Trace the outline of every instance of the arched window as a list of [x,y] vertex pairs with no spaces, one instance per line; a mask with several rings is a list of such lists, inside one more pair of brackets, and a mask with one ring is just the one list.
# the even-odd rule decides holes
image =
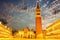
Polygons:
[[40,15],[40,13],[37,13],[37,15]]

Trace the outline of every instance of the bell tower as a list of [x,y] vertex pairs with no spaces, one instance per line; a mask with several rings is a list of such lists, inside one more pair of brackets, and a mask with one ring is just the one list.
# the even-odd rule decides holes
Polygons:
[[41,12],[38,2],[38,0],[37,0],[36,5],[36,35],[37,39],[39,37],[41,37],[42,33],[42,21],[41,16]]

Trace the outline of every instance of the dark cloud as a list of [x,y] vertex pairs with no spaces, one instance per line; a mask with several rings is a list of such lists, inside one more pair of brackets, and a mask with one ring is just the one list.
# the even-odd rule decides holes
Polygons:
[[6,25],[4,24],[7,24],[7,20],[2,18],[0,18],[0,22],[1,20],[2,24]]
[[52,13],[55,15],[59,13],[60,11],[60,10],[56,10]]
[[25,10],[28,8],[26,7],[21,8],[24,10]]

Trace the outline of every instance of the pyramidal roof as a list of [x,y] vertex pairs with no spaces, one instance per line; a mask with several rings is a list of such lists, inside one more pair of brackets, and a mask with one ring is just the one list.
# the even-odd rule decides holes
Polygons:
[[36,8],[40,9],[38,8],[40,8],[39,5],[39,1],[37,0],[36,3]]

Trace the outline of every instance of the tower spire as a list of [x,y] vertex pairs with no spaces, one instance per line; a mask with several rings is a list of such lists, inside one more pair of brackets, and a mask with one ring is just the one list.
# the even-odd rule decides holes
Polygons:
[[36,0],[36,17],[40,17],[41,16],[41,12],[39,11],[41,11],[39,6],[39,2],[40,1]]

